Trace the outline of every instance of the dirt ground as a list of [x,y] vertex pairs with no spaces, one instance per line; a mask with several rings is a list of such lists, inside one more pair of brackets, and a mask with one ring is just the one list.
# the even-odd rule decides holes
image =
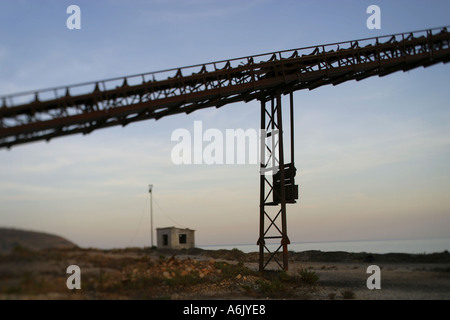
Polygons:
[[[292,299],[325,300],[357,299],[364,300],[450,300],[450,256],[448,252],[432,256],[418,256],[407,255],[385,256],[381,255],[373,256],[319,252],[307,253],[294,253],[290,255],[289,271],[281,272],[272,262],[265,273],[258,272],[257,253],[246,254],[236,250],[217,250],[165,251],[135,248],[111,250],[85,249],[78,248],[69,250],[56,249],[35,251],[20,248],[11,253],[0,255],[0,300],[39,299],[46,300],[85,299],[89,300],[120,299],[175,299]],[[368,290],[366,282],[371,273],[366,273],[369,265],[377,265],[380,269],[380,279],[381,289]],[[79,265],[81,272],[80,279],[81,289],[68,289],[67,280],[72,274],[67,272],[68,265]]]
[[450,299],[450,280],[448,268],[449,264],[413,264],[415,265],[401,263],[389,264],[380,264],[380,289],[368,289],[366,282],[372,273],[367,273],[368,263],[316,263],[295,263],[290,267],[294,270],[300,266],[312,269],[319,275],[319,285],[317,291],[313,297],[317,299],[328,299],[335,294],[337,298],[342,298],[342,292],[349,290],[354,292],[355,299],[370,300],[435,300]]

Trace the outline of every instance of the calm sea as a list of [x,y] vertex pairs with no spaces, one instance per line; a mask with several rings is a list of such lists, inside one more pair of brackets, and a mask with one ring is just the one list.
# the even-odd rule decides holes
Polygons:
[[[450,251],[450,238],[444,238],[442,239],[423,239],[401,240],[375,240],[353,241],[316,242],[291,243],[287,248],[291,251],[299,252],[309,250],[332,251],[360,252],[375,253],[429,253],[442,252],[446,250]],[[260,249],[254,244],[236,244],[234,245],[210,245],[198,246],[199,248],[212,250],[221,249],[231,249],[236,248],[244,252],[256,252]],[[268,244],[269,250],[274,250],[279,246],[276,244]]]

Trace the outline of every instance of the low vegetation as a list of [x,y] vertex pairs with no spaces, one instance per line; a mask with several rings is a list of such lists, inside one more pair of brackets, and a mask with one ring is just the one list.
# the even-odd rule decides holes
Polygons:
[[[342,268],[334,264],[316,264],[314,268],[308,263],[296,262],[296,267],[288,271],[266,271],[262,273],[257,271],[258,259],[251,254],[246,254],[237,249],[229,250],[203,250],[199,249],[181,250],[167,250],[134,248],[107,250],[88,248],[32,250],[22,246],[15,246],[10,253],[0,255],[0,299],[267,299],[361,299],[361,294],[354,282],[341,282],[342,286],[338,286],[327,276],[320,280],[319,275],[327,275],[332,272],[342,272]],[[66,268],[71,265],[78,265],[81,270],[81,290],[67,288],[66,282],[69,276]],[[427,270],[443,277],[449,272],[448,264],[428,266]],[[444,252],[431,258],[445,259],[448,253]],[[291,256],[294,259],[299,256],[292,252]],[[416,268],[424,268],[424,264],[418,264]],[[360,271],[353,266],[347,269]],[[324,286],[329,286],[328,291],[323,291]],[[363,269],[362,276],[366,276]]]
[[[215,257],[224,256],[231,260],[216,260],[207,255],[190,255],[188,251],[176,252],[134,248],[119,250],[75,249],[74,250],[54,249],[36,251],[17,246],[10,254],[0,256],[0,296],[4,299],[54,298],[61,299],[162,299],[231,297],[264,298],[306,298],[302,289],[309,289],[318,282],[318,277],[313,271],[303,270],[294,274],[272,271],[261,273],[246,266],[243,261],[244,254],[237,249],[216,253]],[[67,267],[74,264],[81,268],[81,290],[69,290],[66,285],[66,281],[69,276],[66,272]]]
[[353,290],[347,289],[341,292],[343,299],[355,299],[355,294]]

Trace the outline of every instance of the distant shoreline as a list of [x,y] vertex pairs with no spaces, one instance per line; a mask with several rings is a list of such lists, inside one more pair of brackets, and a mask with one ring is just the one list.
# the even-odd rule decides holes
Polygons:
[[[293,242],[288,246],[288,250],[296,252],[301,251],[315,250],[326,251],[342,251],[358,253],[359,252],[367,252],[379,254],[394,253],[400,253],[417,254],[442,252],[446,250],[450,250],[450,238],[430,238],[428,239],[415,239],[383,240],[359,240],[337,241],[303,242]],[[235,248],[247,253],[259,251],[257,244],[229,244],[227,245],[198,245],[197,247],[208,250],[225,249],[231,249]],[[276,249],[279,244],[268,244],[270,249]]]
[[[422,254],[398,253],[386,253],[382,254],[363,252],[330,251],[310,250],[297,252],[291,250],[288,255],[288,259],[293,262],[332,262],[337,263],[341,262],[346,263],[432,263],[445,264],[450,263],[450,252],[446,251]],[[111,251],[143,251],[147,250],[151,255],[160,255],[180,257],[185,256],[210,257],[216,259],[221,259],[240,262],[259,262],[259,252],[244,252],[238,249],[215,249],[217,250],[199,248],[183,249],[148,249],[129,248],[127,249],[116,249]]]

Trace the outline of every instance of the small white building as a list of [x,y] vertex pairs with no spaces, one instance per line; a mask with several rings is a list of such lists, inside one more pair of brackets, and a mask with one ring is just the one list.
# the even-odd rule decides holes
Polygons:
[[196,231],[188,228],[185,229],[181,228],[177,228],[172,226],[172,227],[161,228],[157,228],[157,248],[162,249],[166,248],[167,249],[186,249],[195,247],[195,241],[194,232]]

